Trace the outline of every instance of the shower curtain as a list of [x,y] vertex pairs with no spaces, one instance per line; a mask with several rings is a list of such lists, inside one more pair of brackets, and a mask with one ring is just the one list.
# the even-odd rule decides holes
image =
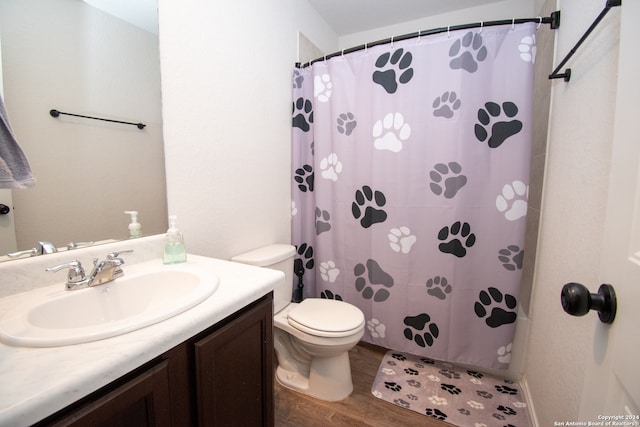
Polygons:
[[532,88],[536,24],[528,23],[446,32],[373,47],[325,60],[293,72],[292,132],[292,240],[297,249],[296,268],[303,276],[304,296],[344,300],[360,308],[366,317],[364,341],[434,359],[492,368],[508,368],[515,326],[523,255],[531,144]]

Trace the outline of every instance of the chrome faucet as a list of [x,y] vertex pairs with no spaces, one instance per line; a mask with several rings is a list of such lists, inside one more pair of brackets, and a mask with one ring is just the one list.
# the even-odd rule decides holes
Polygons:
[[76,260],[45,269],[48,271],[56,272],[64,268],[68,268],[67,281],[65,285],[65,290],[76,290],[99,285],[110,282],[124,275],[123,271],[120,267],[125,261],[118,256],[123,253],[132,253],[133,249],[128,251],[112,252],[107,255],[105,260],[98,262],[98,257],[93,260],[94,267],[87,277],[84,269],[81,264],[80,261]]
[[22,251],[15,252],[7,254],[10,258],[18,258],[26,255],[31,256],[36,256],[45,254],[49,254],[58,252],[56,247],[53,243],[46,241],[39,241],[37,246],[31,249]]

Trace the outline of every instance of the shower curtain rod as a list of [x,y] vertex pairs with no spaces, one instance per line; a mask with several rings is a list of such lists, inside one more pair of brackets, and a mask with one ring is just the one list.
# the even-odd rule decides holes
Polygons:
[[375,46],[430,35],[438,34],[451,31],[502,25],[513,24],[512,25],[530,22],[535,22],[541,24],[550,24],[550,29],[556,29],[560,27],[560,11],[554,11],[547,17],[527,18],[507,20],[490,21],[443,27],[396,36],[357,46],[323,56],[303,64],[298,62],[294,65],[298,68],[304,68],[321,61],[346,54],[366,49]]

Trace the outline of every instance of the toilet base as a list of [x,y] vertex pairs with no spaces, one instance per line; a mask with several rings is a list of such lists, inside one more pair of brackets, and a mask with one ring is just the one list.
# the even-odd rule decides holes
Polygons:
[[309,377],[306,377],[297,372],[289,371],[279,366],[276,368],[276,379],[283,386],[318,399],[331,402],[342,400],[349,396],[353,392],[353,388],[348,351],[333,357],[316,357],[311,361]]

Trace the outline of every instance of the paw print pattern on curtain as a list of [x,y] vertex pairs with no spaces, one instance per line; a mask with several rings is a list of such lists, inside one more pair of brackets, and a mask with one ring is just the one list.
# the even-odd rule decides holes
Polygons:
[[531,136],[533,62],[535,58],[535,22],[446,33],[381,45],[322,61],[293,72],[292,123],[292,239],[297,248],[296,260],[304,269],[305,296],[344,300],[361,308],[367,320],[364,341],[430,358],[494,368],[508,367],[516,322],[527,207]]

